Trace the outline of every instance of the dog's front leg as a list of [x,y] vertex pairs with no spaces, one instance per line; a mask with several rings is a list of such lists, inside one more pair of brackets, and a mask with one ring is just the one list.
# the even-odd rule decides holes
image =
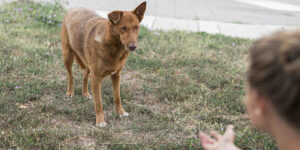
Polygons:
[[94,100],[95,109],[96,115],[96,126],[103,127],[105,127],[107,125],[105,121],[104,116],[103,108],[101,96],[101,87],[103,79],[101,76],[93,73],[92,76],[92,89]]
[[125,112],[123,108],[121,103],[120,92],[120,81],[121,75],[119,70],[118,72],[112,75],[111,76],[112,83],[114,92],[114,102],[116,111],[120,117],[126,116],[130,115],[126,112]]

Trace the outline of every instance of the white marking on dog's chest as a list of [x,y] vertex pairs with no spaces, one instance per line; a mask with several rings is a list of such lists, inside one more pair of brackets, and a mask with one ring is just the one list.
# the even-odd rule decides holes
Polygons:
[[102,35],[100,34],[96,34],[95,39],[94,37],[95,41],[100,42],[101,42],[102,39]]
[[116,72],[118,71],[115,71],[110,74],[112,75],[116,74]]

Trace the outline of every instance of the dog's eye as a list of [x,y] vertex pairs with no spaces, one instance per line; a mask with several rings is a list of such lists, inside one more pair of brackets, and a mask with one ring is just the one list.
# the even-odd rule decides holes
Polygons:
[[136,26],[135,25],[134,30],[138,30],[139,28],[140,27]]
[[122,32],[123,31],[126,31],[128,29],[125,27],[121,27]]

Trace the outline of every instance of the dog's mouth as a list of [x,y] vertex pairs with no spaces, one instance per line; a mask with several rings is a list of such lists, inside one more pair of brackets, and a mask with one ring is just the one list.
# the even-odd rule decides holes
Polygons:
[[129,47],[131,46],[126,46],[126,50],[130,51],[131,52],[135,51],[137,48],[138,47],[134,46]]

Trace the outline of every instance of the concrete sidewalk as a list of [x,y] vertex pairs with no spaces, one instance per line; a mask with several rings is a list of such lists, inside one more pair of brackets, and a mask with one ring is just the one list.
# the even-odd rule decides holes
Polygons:
[[289,8],[293,6],[300,9],[300,0],[83,0],[68,0],[70,4],[66,7],[75,7],[82,6],[90,8],[96,10],[108,11],[119,10],[131,10],[137,6],[143,1],[147,1],[147,8],[146,15],[163,17],[174,18],[179,18],[191,20],[202,20],[229,23],[249,24],[270,25],[287,26],[294,25],[300,25],[300,10]]
[[[147,0],[147,9],[144,20],[142,22],[143,25],[152,30],[183,30],[193,32],[205,32],[213,34],[220,34],[235,37],[254,39],[258,38],[275,31],[285,29],[292,29],[300,26],[300,14],[297,9],[291,10],[288,8],[284,9],[280,9],[273,7],[274,1],[270,4],[270,0],[189,0],[185,1],[183,0]],[[108,12],[115,10],[132,10],[145,0],[87,0],[83,1],[79,0],[69,0],[69,4],[66,8],[82,6],[97,10],[102,16],[106,17]],[[289,6],[291,5],[300,6],[300,0],[299,2],[291,0],[277,0],[276,4],[285,4]],[[263,7],[267,4],[265,8]]]
[[[180,19],[168,17],[149,16],[145,16],[141,24],[151,30],[165,30],[163,31],[177,30],[195,32],[206,32],[212,34],[222,34],[227,36],[243,38],[255,39],[279,30],[291,29],[295,29],[298,27],[294,26],[259,25],[236,24],[232,23],[226,23],[211,21],[201,21],[185,19]],[[110,12],[104,11],[97,11],[100,15],[107,18],[107,14]]]

